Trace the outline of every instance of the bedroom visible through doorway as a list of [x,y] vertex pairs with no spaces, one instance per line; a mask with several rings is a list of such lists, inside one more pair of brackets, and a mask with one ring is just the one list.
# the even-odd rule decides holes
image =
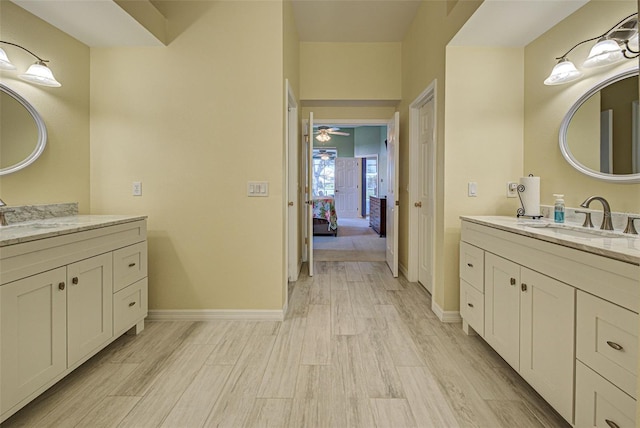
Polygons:
[[[313,237],[313,261],[385,261],[386,237],[380,235],[370,227],[370,197],[385,197],[387,152],[386,148],[387,126],[380,124],[354,124],[322,122],[319,126],[316,118],[314,122],[312,186],[313,198],[317,204],[323,204],[328,208],[327,202],[322,200],[330,198],[337,212],[337,232],[335,236],[330,230],[316,231]],[[330,135],[330,139],[321,142],[317,137],[322,129],[330,129],[335,132]],[[318,212],[314,216],[314,229],[317,215],[325,217]],[[350,167],[350,171],[345,170],[345,164]]]

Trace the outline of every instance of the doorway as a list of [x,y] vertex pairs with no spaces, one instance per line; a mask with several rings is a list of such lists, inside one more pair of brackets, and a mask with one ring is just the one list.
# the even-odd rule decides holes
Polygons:
[[[351,174],[350,183],[357,193],[357,207],[344,215],[338,215],[338,236],[311,236],[313,257],[307,258],[316,261],[386,261],[387,240],[385,235],[381,236],[371,228],[368,216],[370,196],[386,196],[387,149],[386,145],[388,120],[323,120],[313,119],[314,132],[308,136],[315,139],[318,128],[340,129],[338,131],[352,136],[355,140],[351,149],[340,151],[340,140],[334,138],[321,145],[317,144],[312,148],[327,157],[334,154],[329,152],[335,150],[336,161],[345,156],[357,173]],[[339,190],[339,168],[336,168],[336,190]],[[302,128],[309,132],[308,122],[304,119]],[[312,183],[310,187],[320,187]],[[369,138],[359,138],[364,135]]]
[[408,279],[413,282],[418,281],[430,294],[434,293],[435,217],[436,143],[436,101],[436,81],[434,80],[414,101],[409,107],[410,155],[410,193],[411,203],[409,215],[409,256]]

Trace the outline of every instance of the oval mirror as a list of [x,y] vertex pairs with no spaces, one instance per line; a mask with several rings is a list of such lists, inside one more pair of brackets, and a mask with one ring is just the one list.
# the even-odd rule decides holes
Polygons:
[[617,183],[640,183],[640,110],[638,106],[638,67],[634,67],[605,80],[596,85],[579,98],[566,115],[560,127],[559,139],[560,149],[565,159],[577,170],[591,177]]
[[0,84],[0,175],[8,174],[24,168],[34,162],[45,149],[47,138],[46,127],[42,118],[32,105],[24,98],[7,86]]

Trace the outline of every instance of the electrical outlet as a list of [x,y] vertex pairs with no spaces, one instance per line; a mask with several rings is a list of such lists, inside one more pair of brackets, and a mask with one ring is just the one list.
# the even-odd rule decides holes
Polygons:
[[477,182],[468,182],[468,197],[477,197],[478,191],[478,187]]
[[142,187],[141,182],[133,182],[132,185],[132,195],[135,196],[141,196],[142,194]]
[[517,189],[518,183],[516,182],[508,182],[507,185],[507,198],[516,198],[517,196]]

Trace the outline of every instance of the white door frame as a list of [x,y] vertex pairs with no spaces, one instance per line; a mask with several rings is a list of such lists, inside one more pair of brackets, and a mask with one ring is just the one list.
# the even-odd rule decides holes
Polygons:
[[[429,169],[431,174],[430,181],[432,188],[431,192],[435,196],[437,141],[437,80],[433,80],[429,85],[409,106],[409,156],[410,160],[409,171],[409,194],[410,200],[408,205],[409,213],[409,231],[407,279],[412,282],[418,282],[419,256],[419,211],[412,206],[413,201],[417,201],[419,196],[419,121],[419,111],[433,96],[434,108],[434,142],[429,159],[430,164]],[[431,282],[434,295],[436,290],[435,273],[435,238],[430,241],[432,259]],[[436,211],[432,217],[431,230],[436,231],[435,223]]]
[[298,161],[299,157],[298,148],[298,105],[292,88],[287,78],[285,81],[286,98],[285,119],[285,169],[285,187],[286,191],[285,202],[285,216],[286,220],[285,235],[285,257],[287,285],[288,288],[288,281],[296,281],[298,277],[301,267],[301,258],[299,252],[300,245],[299,230],[299,217],[298,213],[299,197],[299,186]]
[[[388,126],[388,118],[382,119],[321,119],[313,118],[313,125],[331,125],[352,126]],[[309,122],[308,118],[302,118],[302,138],[303,144],[305,137],[305,132],[308,128]],[[303,164],[300,165],[300,168],[303,173],[307,171],[308,166],[308,161],[306,155],[303,158]],[[309,258],[309,254],[306,250],[306,244],[303,251],[303,261],[308,262]],[[313,240],[313,235],[308,238]],[[312,132],[309,138],[313,138]],[[302,145],[306,147],[305,143]],[[380,177],[378,177],[379,181]]]

